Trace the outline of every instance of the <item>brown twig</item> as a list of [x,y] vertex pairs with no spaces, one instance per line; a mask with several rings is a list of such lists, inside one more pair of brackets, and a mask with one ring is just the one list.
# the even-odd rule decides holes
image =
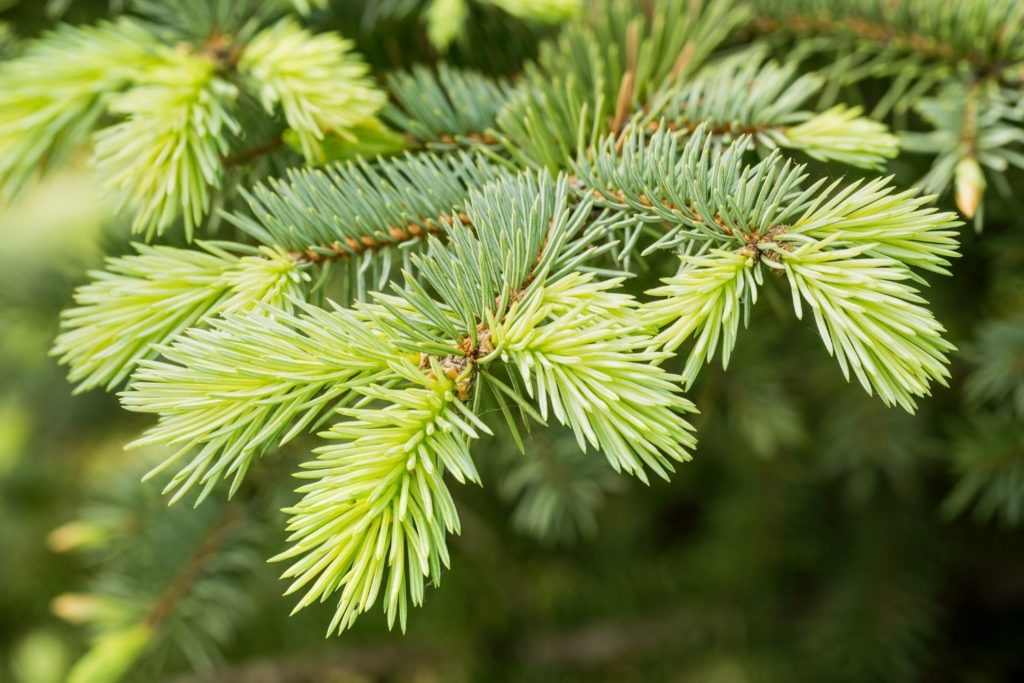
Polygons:
[[428,234],[441,234],[445,227],[458,224],[471,228],[472,222],[467,214],[460,213],[456,215],[441,215],[437,221],[428,218],[415,223],[410,223],[403,227],[393,227],[388,230],[389,239],[383,239],[368,235],[364,235],[359,238],[348,237],[343,245],[339,240],[326,245],[312,245],[304,250],[290,253],[293,259],[314,264],[347,259],[369,251],[376,251],[393,247],[399,244],[423,237]]

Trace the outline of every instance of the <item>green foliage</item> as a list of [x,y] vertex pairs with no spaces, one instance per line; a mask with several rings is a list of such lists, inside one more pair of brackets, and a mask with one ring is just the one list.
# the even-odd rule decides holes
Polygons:
[[[465,32],[470,8],[470,0],[430,0],[425,16],[428,37],[433,45],[441,51],[445,51],[459,35]],[[479,2],[499,8],[510,15],[525,20],[556,24],[564,20],[578,16],[583,8],[583,0],[478,0]]]
[[498,114],[511,96],[509,84],[501,80],[495,81],[473,71],[457,70],[442,63],[435,74],[423,67],[414,68],[411,72],[394,74],[389,80],[389,87],[398,106],[385,110],[384,117],[399,129],[429,144],[449,145],[454,142],[482,140],[484,135],[493,127]]
[[1024,519],[1024,498],[1020,495],[1024,487],[1024,444],[1018,415],[996,414],[983,414],[975,419],[955,443],[952,458],[959,480],[942,506],[947,515],[953,516],[971,511],[976,518],[982,521],[996,520],[1009,527],[1018,527]]
[[105,96],[123,87],[132,80],[138,70],[145,70],[153,35],[140,24],[127,20],[84,28],[62,27],[29,46],[20,58],[3,63],[0,69],[0,194],[7,201],[24,189],[38,169],[62,163],[82,146],[106,110]]
[[283,20],[253,38],[243,51],[238,63],[240,74],[252,82],[252,88],[270,115],[279,105],[289,127],[298,137],[301,151],[309,162],[323,159],[320,143],[328,131],[345,138],[354,139],[352,130],[357,125],[373,118],[384,103],[384,96],[367,77],[368,68],[362,61],[349,55],[351,44],[334,34],[314,35],[291,20]]
[[137,255],[108,259],[107,270],[92,273],[95,281],[77,290],[75,307],[65,311],[62,318],[63,331],[54,345],[53,354],[60,356],[61,363],[70,365],[69,380],[79,384],[80,391],[102,386],[109,390],[121,384],[141,361],[155,354],[154,346],[169,342],[184,330],[217,313],[246,310],[261,302],[279,306],[289,306],[290,296],[298,293],[306,276],[287,253],[266,248],[261,251],[241,250],[242,256],[204,242],[201,251],[137,245]]
[[646,469],[666,479],[673,468],[670,461],[683,462],[690,458],[687,451],[696,444],[689,426],[678,414],[694,411],[691,402],[675,394],[674,376],[663,373],[653,363],[665,355],[647,350],[652,340],[637,320],[629,318],[636,303],[589,283],[560,283],[523,300],[506,325],[495,328],[493,340],[503,360],[518,370],[530,396],[537,399],[541,418],[546,420],[549,410],[560,423],[570,426],[583,450],[588,444],[603,451],[614,470],[632,474],[647,483]]
[[122,207],[135,214],[134,229],[150,238],[169,226],[182,213],[186,235],[190,240],[195,229],[210,212],[213,193],[220,189],[222,177],[221,157],[228,152],[227,135],[240,132],[239,123],[227,112],[238,93],[234,86],[216,77],[216,64],[210,59],[168,50],[164,56],[167,64],[149,70],[137,80],[136,87],[111,101],[109,111],[125,120],[98,133],[95,138],[95,161],[107,187],[122,199]]
[[1000,182],[1009,164],[1021,168],[1019,117],[1014,97],[1003,94],[1004,87],[1019,84],[1024,53],[1024,6],[1017,0],[996,0],[992,2],[940,2],[936,0],[914,0],[890,9],[870,0],[835,3],[818,0],[756,0],[754,4],[760,15],[754,24],[763,30],[798,37],[790,57],[819,59],[825,54],[828,66],[821,72],[831,83],[826,98],[835,98],[839,88],[872,79],[886,78],[890,87],[874,108],[874,117],[894,111],[902,118],[910,108],[916,110],[932,130],[925,132],[914,131],[904,138],[909,149],[936,155],[935,163],[921,184],[935,194],[955,185],[958,206],[965,217],[981,219],[987,178]]
[[306,495],[290,512],[293,547],[275,559],[297,559],[283,577],[295,579],[287,593],[295,592],[312,582],[296,609],[340,591],[339,605],[328,631],[343,631],[374,604],[381,589],[389,624],[398,619],[404,630],[409,602],[422,604],[426,579],[437,585],[441,568],[450,564],[444,536],[459,531],[457,512],[443,478],[447,472],[459,481],[479,481],[466,445],[487,428],[458,402],[454,381],[442,375],[437,366],[435,380],[424,376],[408,363],[401,373],[410,380],[422,383],[422,388],[389,389],[371,384],[358,390],[365,398],[386,403],[387,408],[347,409],[341,412],[352,420],[335,425],[323,436],[343,442],[318,449],[319,459],[306,465],[313,482],[298,489]]
[[983,328],[978,339],[965,353],[975,367],[965,383],[965,398],[973,405],[1005,406],[1019,417],[1024,415],[1024,322],[1017,319],[991,323]]
[[[177,463],[195,448],[201,446],[167,484],[165,491],[176,491],[172,501],[181,497],[197,484],[203,486],[201,501],[222,478],[233,477],[232,493],[238,488],[253,461],[269,449],[290,441],[328,408],[347,398],[348,386],[370,381],[383,370],[389,349],[384,347],[376,358],[368,357],[375,339],[365,334],[338,332],[354,325],[348,318],[313,314],[291,320],[289,325],[267,314],[269,308],[214,320],[212,330],[192,329],[161,354],[165,360],[144,363],[122,401],[128,410],[161,414],[160,423],[133,445],[168,444],[179,448],[147,477]],[[190,401],[182,401],[183,394],[195,397]]]
[[511,102],[502,110],[497,122],[507,152],[520,164],[556,169],[569,165],[579,149],[621,129],[631,112],[642,110],[657,88],[694,72],[746,14],[741,8],[718,0],[689,3],[659,2],[650,22],[637,15],[628,2],[611,2],[606,12],[595,15],[593,23],[570,25],[556,41],[542,45],[538,62],[526,66],[522,82]]
[[797,315],[802,315],[801,298],[809,304],[825,345],[848,378],[851,370],[868,392],[877,391],[884,402],[914,410],[913,396],[927,396],[929,380],[944,382],[946,354],[953,347],[941,337],[943,330],[912,288],[901,282],[915,277],[913,267],[944,273],[949,257],[956,256],[953,215],[922,207],[925,200],[910,193],[895,194],[883,179],[841,188],[839,181],[826,187],[823,180],[802,190],[803,170],[773,154],[755,166],[743,166],[742,153],[748,142],[742,138],[716,157],[702,127],[680,150],[676,135],[661,129],[649,139],[637,130],[627,135],[620,154],[615,141],[608,139],[591,160],[581,159],[577,171],[611,209],[631,215],[629,220],[670,226],[654,245],[679,249],[683,268],[678,275],[650,293],[662,299],[649,307],[649,322],[665,328],[657,342],[672,351],[695,333],[697,338],[682,377],[691,384],[703,362],[712,358],[721,339],[723,364],[727,364],[735,342],[741,317],[748,318],[767,269],[786,273]]
[[[261,541],[243,521],[247,512],[255,520],[262,511],[258,502],[213,504],[196,511],[185,508],[167,510],[154,490],[137,485],[137,464],[132,469],[136,476],[107,476],[102,492],[95,492],[91,503],[76,522],[57,529],[50,536],[51,545],[61,552],[75,551],[87,564],[99,570],[87,593],[62,593],[53,601],[53,612],[67,621],[87,626],[95,635],[91,649],[72,667],[67,680],[79,683],[108,683],[153,670],[152,661],[182,659],[195,669],[207,669],[219,660],[218,648],[239,628],[252,609],[252,602],[245,589],[262,564]],[[214,598],[220,607],[216,614],[207,609],[210,600]]]
[[[694,402],[714,411],[698,426],[737,438],[737,450],[783,461],[798,445],[850,432],[849,422],[826,419],[823,431],[799,414],[830,383],[812,372],[794,317],[819,336],[847,380],[908,413],[950,375],[951,337],[920,291],[959,256],[958,220],[900,177],[831,178],[849,167],[879,172],[904,148],[937,156],[921,188],[939,197],[953,184],[962,214],[980,215],[984,189],[1020,167],[1020,110],[1012,87],[1022,60],[1019,3],[1003,0],[986,6],[914,0],[891,10],[869,0],[838,4],[814,0],[599,2],[585,14],[579,1],[480,2],[529,22],[567,23],[511,78],[465,68],[460,44],[480,8],[463,1],[365,3],[366,26],[420,12],[434,46],[459,58],[382,74],[380,89],[351,44],[329,28],[338,15],[325,3],[293,2],[291,7],[324,31],[305,28],[279,3],[221,0],[190,16],[195,0],[130,5],[136,17],[48,33],[0,69],[0,187],[12,197],[40,171],[91,143],[100,178],[149,240],[181,221],[187,241],[200,229],[225,230],[225,240],[182,247],[138,245],[136,254],[113,259],[78,289],[53,349],[79,390],[120,387],[122,407],[157,419],[133,445],[168,449],[147,477],[169,475],[164,488],[173,503],[195,491],[200,515],[247,506],[293,450],[316,453],[299,467],[300,500],[288,503],[288,549],[274,548],[297,607],[338,600],[328,632],[343,632],[380,602],[389,626],[407,627],[409,605],[420,605],[453,556],[448,544],[467,520],[451,482],[479,484],[494,468],[497,490],[518,501],[513,523],[540,536],[563,539],[590,530],[613,473],[666,478],[695,451]],[[946,506],[1018,524],[1022,498],[1015,437],[1022,411],[1018,324],[987,327],[969,357],[976,369],[965,385],[975,425],[953,456],[958,479]],[[73,676],[117,679],[171,632],[194,666],[213,658],[201,643],[227,638],[228,627],[189,639],[204,590],[192,585],[180,622],[153,618],[153,588],[127,591],[129,605],[94,615],[98,639]],[[838,661],[857,649],[875,622],[910,643],[929,621],[925,601],[909,597],[906,622],[867,612],[852,635],[824,630],[823,641]],[[821,456],[828,476],[867,466],[860,450],[836,447]],[[847,613],[865,593],[846,587],[808,610]],[[413,37],[400,20],[380,30],[382,51],[400,51]],[[520,449],[507,471],[484,465],[490,448]],[[896,654],[878,666],[910,676],[917,660]],[[577,443],[575,456],[541,450],[563,438]],[[717,358],[747,368],[724,375],[707,366]],[[492,48],[496,58],[523,53],[511,39]],[[245,563],[208,566],[232,582]],[[792,477],[807,464],[788,461],[773,477]],[[101,546],[122,530],[90,537]]]
[[726,143],[746,134],[762,149],[784,148],[800,151],[819,161],[835,161],[865,168],[878,168],[897,154],[897,140],[880,124],[860,116],[860,109],[838,105],[820,114],[804,110],[800,106],[822,89],[825,80],[816,74],[800,73],[796,63],[779,65],[756,54],[743,53],[719,63],[710,65],[681,87],[674,85],[668,87],[660,102],[657,96],[647,119],[655,128],[659,119],[666,121],[671,128],[691,132],[703,123],[718,143]]
[[987,183],[984,169],[997,178],[1011,167],[1024,168],[1024,156],[1021,145],[1024,140],[1024,133],[1019,126],[1024,117],[1024,112],[1012,105],[1009,97],[999,90],[951,86],[936,97],[922,99],[913,106],[934,130],[924,133],[913,133],[904,136],[902,143],[907,150],[936,154],[937,158],[929,172],[919,183],[928,191],[938,193],[955,186],[957,206],[966,217],[981,217],[980,210]]
[[[81,28],[64,27],[30,44],[24,56],[3,64],[0,73],[3,136],[0,140],[0,189],[7,198],[24,188],[37,170],[62,162],[84,145],[107,113],[121,120],[95,134],[95,164],[109,192],[134,214],[134,230],[151,238],[162,233],[181,217],[187,239],[210,212],[241,134],[242,107],[253,106],[239,91],[237,80],[272,117],[280,113],[308,160],[324,159],[320,143],[328,132],[352,140],[355,127],[373,120],[385,97],[367,77],[367,66],[349,52],[351,45],[333,33],[313,34],[287,18],[258,32],[250,28],[233,37],[219,34],[223,24],[245,5],[224,0],[193,17],[206,25],[207,33],[163,36],[144,24],[128,19]],[[139,12],[165,18],[168,8],[141,6]],[[176,16],[189,15],[190,0],[181,0]],[[162,39],[185,39],[166,45]]]
[[621,480],[601,461],[579,450],[569,429],[563,433],[551,432],[551,447],[545,447],[537,442],[543,437],[539,433],[533,436],[530,451],[507,448],[500,453],[500,461],[495,469],[502,497],[512,503],[511,522],[517,530],[545,542],[568,545],[582,536],[591,536],[598,531],[597,514],[609,494],[621,488]]
[[946,353],[954,348],[941,337],[944,330],[923,304],[915,289],[904,283],[911,275],[894,260],[883,258],[863,258],[866,248],[827,249],[828,241],[806,243],[784,256],[783,265],[793,293],[793,304],[799,318],[802,311],[801,297],[811,309],[820,334],[830,354],[835,355],[845,376],[853,373],[870,394],[873,389],[886,404],[900,406],[911,412],[917,407],[912,397],[928,395],[930,381],[944,383],[948,374]]

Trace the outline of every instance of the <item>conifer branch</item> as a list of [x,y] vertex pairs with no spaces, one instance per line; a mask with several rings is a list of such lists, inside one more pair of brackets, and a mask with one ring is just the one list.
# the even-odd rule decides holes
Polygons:
[[106,108],[105,97],[121,89],[151,63],[153,35],[139,23],[126,19],[82,28],[63,26],[31,44],[22,57],[0,63],[0,196],[8,201],[21,192],[39,169],[45,170],[66,161],[87,139],[99,122]]
[[495,124],[497,116],[511,96],[512,86],[504,79],[491,79],[477,72],[456,69],[442,63],[435,74],[424,67],[415,67],[411,71],[394,74],[388,80],[389,91],[396,104],[384,110],[383,117],[395,127],[431,147],[441,148],[455,144],[476,144],[495,145],[497,141],[490,131]]
[[[582,450],[589,445],[602,451],[616,471],[624,471],[646,482],[646,468],[665,479],[673,469],[671,461],[682,462],[690,459],[688,452],[696,443],[680,414],[694,411],[693,404],[675,393],[672,378],[650,363],[664,355],[646,350],[651,340],[631,317],[635,302],[618,297],[617,304],[626,303],[621,309],[599,303],[614,281],[601,285],[572,287],[549,299],[543,289],[524,299],[510,312],[506,323],[493,329],[494,352],[519,372],[531,398],[537,400],[541,417],[546,419],[549,409],[558,421],[571,427]],[[588,304],[594,300],[606,315],[588,312]],[[566,308],[566,298],[576,299]]]
[[766,151],[779,148],[798,150],[820,161],[837,161],[866,168],[878,168],[898,153],[897,141],[883,125],[861,116],[860,109],[838,105],[824,112],[816,113],[802,109],[802,105],[822,89],[825,81],[815,73],[798,75],[797,64],[780,65],[764,59],[757,51],[749,51],[706,68],[693,79],[680,86],[672,83],[662,94],[657,95],[642,119],[655,132],[660,123],[670,130],[691,134],[702,124],[720,146],[745,135]]
[[303,432],[333,406],[344,404],[353,387],[380,376],[394,350],[377,336],[365,332],[350,315],[341,310],[333,314],[312,307],[305,316],[266,315],[271,309],[213,319],[210,329],[190,329],[170,346],[161,348],[162,361],[145,361],[133,377],[132,388],[121,396],[127,410],[160,414],[159,423],[131,445],[168,444],[178,449],[146,476],[151,477],[184,459],[185,463],[166,485],[165,492],[173,492],[172,503],[198,485],[202,487],[197,503],[206,497],[221,479],[232,478],[231,494],[237,490],[253,462],[270,449],[284,444]]
[[122,207],[132,209],[135,214],[133,229],[149,238],[162,233],[181,215],[184,219],[186,238],[191,240],[195,230],[210,211],[214,193],[220,188],[223,172],[222,157],[228,153],[227,135],[240,133],[239,123],[229,112],[237,95],[236,89],[216,75],[216,63],[204,56],[166,50],[166,65],[148,70],[133,89],[113,101],[109,111],[125,117],[124,121],[102,131],[96,137],[96,163],[106,186],[121,200]]
[[678,81],[699,68],[718,44],[747,16],[744,8],[719,0],[678,3],[661,0],[656,3],[653,21],[643,21],[628,3],[614,3],[590,25],[569,25],[556,41],[543,45],[536,63],[528,65],[512,99],[496,119],[505,149],[519,165],[547,168],[552,171],[567,168],[580,150],[590,148],[612,131],[612,123],[624,123],[625,116],[615,117],[615,107],[624,105],[630,115],[643,111],[658,88]]
[[[682,375],[689,386],[703,362],[711,359],[721,338],[726,365],[736,336],[741,314],[746,318],[762,279],[762,268],[786,271],[795,296],[812,302],[820,334],[848,377],[850,367],[869,393],[876,390],[885,402],[913,410],[912,396],[927,395],[929,380],[944,382],[946,355],[952,347],[941,338],[942,328],[920,304],[924,301],[902,280],[917,279],[912,267],[945,273],[949,258],[957,256],[954,216],[926,207],[927,199],[912,192],[894,193],[884,178],[840,188],[840,181],[825,187],[823,180],[803,188],[803,169],[774,155],[753,166],[745,166],[741,155],[748,141],[742,138],[717,155],[703,127],[680,149],[676,136],[661,128],[650,138],[635,128],[621,144],[609,137],[591,159],[580,158],[576,173],[610,210],[622,212],[626,221],[666,225],[666,231],[650,248],[679,249],[683,266],[679,275],[649,293],[663,298],[647,307],[650,322],[664,328],[657,342],[672,350],[694,334],[697,338]],[[861,315],[877,299],[879,310]],[[872,274],[887,284],[871,285]],[[898,355],[872,348],[900,349]],[[900,310],[907,310],[905,324],[900,323]]]
[[336,424],[323,436],[343,443],[318,448],[319,458],[304,466],[308,471],[300,476],[314,480],[298,490],[307,495],[289,511],[292,548],[273,559],[294,561],[283,577],[294,579],[287,593],[307,589],[296,610],[340,592],[338,609],[328,631],[343,631],[381,595],[390,626],[397,620],[405,628],[408,604],[421,605],[426,581],[438,584],[441,567],[450,563],[444,536],[459,531],[458,515],[443,477],[448,471],[459,481],[479,481],[466,444],[488,428],[464,408],[457,408],[455,382],[438,371],[432,380],[413,367],[406,366],[403,375],[421,386],[397,390],[371,385],[357,390],[368,398],[386,402],[388,408],[347,408],[341,412],[353,420]]
[[[249,123],[262,103],[262,118],[275,117],[279,106],[289,130],[282,139],[294,138],[308,160],[324,160],[323,142],[328,134],[353,142],[357,131],[378,123],[375,117],[386,99],[367,76],[368,67],[350,51],[351,44],[330,33],[315,35],[288,19],[258,31],[264,12],[240,21],[239,6],[229,2],[197,9],[194,24],[207,26],[201,37],[181,25],[189,4],[168,5],[140,3],[139,10],[180,30],[157,34],[144,24],[127,19],[85,28],[64,27],[32,43],[25,55],[0,66],[0,192],[9,199],[25,187],[36,171],[61,162],[87,143],[105,114],[113,115],[113,124],[95,133],[95,162],[105,186],[124,208],[135,212],[134,229],[151,239],[182,218],[188,240],[209,214],[223,181],[224,166],[248,160],[251,149],[233,153],[231,147],[243,137],[242,121]],[[226,17],[235,28],[235,34],[221,32]]]
[[934,318],[914,289],[903,282],[911,277],[895,260],[883,258],[863,258],[868,247],[829,248],[831,239],[818,242],[808,242],[785,254],[782,263],[791,286],[794,308],[799,318],[802,313],[801,298],[810,306],[820,334],[830,354],[834,354],[846,378],[852,372],[869,394],[876,392],[886,405],[898,405],[911,413],[916,408],[913,397],[930,395],[929,383],[933,381],[945,385],[948,375],[946,354],[955,348],[942,338],[943,328]]
[[749,318],[749,309],[756,301],[760,270],[753,270],[755,255],[749,250],[732,251],[712,250],[704,256],[681,256],[682,265],[679,275],[664,280],[665,286],[653,289],[648,293],[660,298],[647,307],[648,322],[663,329],[655,340],[655,345],[672,352],[698,330],[699,335],[690,353],[682,373],[685,388],[689,388],[696,378],[702,364],[712,360],[721,341],[723,367],[728,367],[729,358],[736,341],[740,320]]
[[[202,37],[154,4],[152,16],[172,23],[165,35],[129,23],[71,30],[0,70],[0,82],[17,86],[10,120],[0,111],[0,149],[18,153],[16,166],[0,161],[0,185],[20,189],[35,169],[85,141],[105,113],[114,120],[95,135],[97,166],[148,238],[182,220],[188,238],[214,211],[229,166],[233,177],[286,144],[300,149],[308,164],[351,157],[353,161],[290,172],[239,191],[249,210],[238,210],[227,191],[221,213],[249,244],[197,242],[194,249],[139,246],[136,254],[113,260],[78,291],[54,348],[79,390],[131,381],[120,397],[126,410],[153,415],[157,422],[131,445],[170,447],[148,477],[170,471],[165,490],[172,503],[194,491],[202,502],[224,481],[228,498],[273,451],[315,432],[324,439],[302,468],[301,500],[288,508],[289,548],[277,555],[299,608],[337,598],[329,633],[343,631],[380,602],[390,625],[401,624],[449,562],[447,538],[461,527],[446,475],[460,483],[481,481],[470,449],[502,420],[515,446],[527,450],[526,429],[556,421],[583,451],[599,450],[615,472],[665,478],[692,454],[694,405],[681,395],[715,357],[726,367],[756,302],[769,288],[788,286],[797,318],[809,307],[818,334],[843,371],[882,401],[912,411],[935,382],[945,384],[951,343],[917,288],[929,273],[948,275],[960,223],[916,190],[897,191],[889,178],[826,181],[790,155],[877,170],[898,152],[896,137],[856,107],[830,102],[840,85],[911,63],[922,68],[897,79],[874,112],[887,111],[913,93],[931,133],[907,139],[909,147],[939,155],[925,188],[937,194],[954,182],[963,209],[979,209],[985,182],[1024,162],[1018,123],[1024,114],[991,79],[959,86],[962,49],[981,36],[976,53],[1024,62],[1019,34],[992,35],[993,18],[1018,19],[1005,0],[986,10],[959,5],[928,20],[926,0],[883,11],[867,0],[835,9],[822,0],[696,1],[609,2],[607,10],[575,21],[548,42],[514,82],[444,65],[390,75],[390,106],[349,43],[334,33],[314,34],[288,17],[268,26],[265,13],[221,30],[216,17],[240,18],[239,6],[225,0],[203,16],[218,27]],[[751,6],[773,17],[821,16],[820,30],[838,32],[833,66],[810,74],[799,59],[822,46],[810,44],[778,63],[758,47],[712,62],[712,54],[750,15]],[[206,571],[227,531],[215,529],[133,622],[118,622],[93,662],[122,666],[110,652],[142,653]],[[464,0],[434,0],[426,11],[429,36],[441,48],[450,45],[469,10]],[[482,1],[520,17],[554,23],[579,12],[579,0]],[[535,530],[555,525],[537,510],[547,483],[535,470],[508,487],[525,500],[523,516]],[[910,34],[949,41],[950,58],[895,41],[876,57],[855,52],[867,42]],[[70,102],[68,119],[28,81],[56,56],[83,67],[53,70],[52,89]],[[638,302],[620,288],[635,269],[631,257],[668,275]],[[601,475],[589,470],[572,514],[585,526]],[[52,139],[6,137],[5,121],[21,132],[35,107]],[[101,48],[108,43],[135,58],[137,69],[108,64]],[[368,148],[394,153],[391,137],[420,152],[369,159]],[[991,495],[974,484],[956,497],[960,507]],[[386,3],[370,13],[411,11],[415,3]],[[977,382],[996,399],[1013,383]],[[678,376],[663,367],[679,350],[686,358]],[[798,423],[766,447],[765,452],[801,433]],[[885,22],[884,36],[857,19]],[[325,4],[295,0],[303,13]]]
[[225,505],[220,517],[201,540],[193,553],[179,569],[165,590],[148,611],[143,621],[146,627],[151,630],[158,630],[171,615],[180,601],[190,590],[197,580],[201,578],[213,558],[222,548],[241,518],[236,505]]
[[257,34],[245,47],[238,62],[239,73],[250,79],[264,107],[271,115],[279,105],[290,129],[297,134],[301,150],[308,161],[323,160],[321,143],[328,132],[350,140],[354,139],[353,129],[360,124],[372,119],[384,104],[384,96],[367,77],[369,67],[350,55],[351,43],[332,33],[314,35],[289,18]]
[[884,50],[946,63],[967,62],[978,75],[993,74],[1024,57],[1024,16],[1015,0],[997,0],[985,3],[943,3],[932,0],[911,0],[890,11],[869,1],[855,0],[841,5],[820,0],[756,0],[755,5],[760,14],[754,24],[765,33],[788,32],[804,36],[849,37],[877,46]]
[[199,244],[203,251],[136,245],[137,254],[108,260],[107,270],[91,272],[94,281],[76,290],[75,306],[62,314],[62,331],[55,342],[52,354],[60,357],[60,362],[70,367],[68,378],[82,391],[102,386],[110,390],[121,384],[140,362],[156,354],[155,347],[170,341],[187,328],[217,314],[247,310],[262,302],[279,307],[289,306],[290,297],[297,295],[308,277],[287,253],[266,248],[261,251],[232,253],[214,244]]
[[381,160],[374,164],[363,161],[334,165],[324,169],[291,171],[285,179],[271,180],[243,193],[251,210],[252,217],[237,213],[227,217],[230,222],[264,244],[275,245],[314,260],[345,254],[352,256],[388,245],[395,246],[440,230],[441,223],[461,214],[470,187],[480,186],[502,172],[479,156],[461,152],[448,155],[420,154]]

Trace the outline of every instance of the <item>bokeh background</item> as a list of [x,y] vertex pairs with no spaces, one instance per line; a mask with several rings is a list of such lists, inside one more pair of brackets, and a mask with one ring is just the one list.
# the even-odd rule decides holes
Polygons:
[[[119,410],[116,397],[98,391],[75,396],[49,352],[60,312],[87,271],[128,246],[128,228],[101,199],[84,152],[77,162],[43,180],[15,205],[0,207],[0,680],[15,683],[57,683],[90,645],[89,621],[124,602],[164,599],[181,580],[181,566],[199,566],[206,577],[165,630],[165,636],[126,679],[258,683],[378,681],[691,681],[703,683],[774,681],[911,681],[981,683],[1024,680],[1024,229],[1017,192],[990,200],[983,234],[963,227],[963,253],[952,278],[934,282],[929,296],[956,346],[951,387],[937,389],[914,416],[886,407],[843,379],[809,324],[792,321],[782,297],[759,307],[727,373],[710,366],[694,388],[701,446],[671,483],[643,484],[617,477],[594,455],[578,455],[572,437],[553,431],[535,434],[525,457],[500,440],[479,448],[488,488],[456,491],[464,529],[452,542],[452,569],[412,615],[406,635],[388,631],[381,615],[371,613],[341,638],[323,639],[330,605],[287,617],[291,603],[265,558],[282,546],[280,507],[290,500],[288,473],[309,450],[299,441],[261,468],[262,491],[234,503],[166,508],[156,481],[141,486],[137,479],[160,454],[122,449],[148,422]],[[11,32],[0,36],[0,55],[54,22],[42,2],[0,2],[0,18]],[[417,51],[380,34],[362,33],[347,9],[331,17],[380,68]],[[492,61],[471,45],[456,46],[453,58],[498,71],[518,48],[528,56],[531,42],[523,40]],[[231,552],[212,560],[196,550],[211,529],[224,529]],[[68,3],[66,20],[84,22],[108,10],[107,2]],[[905,185],[925,172],[928,160],[905,156],[892,166]],[[1024,182],[1010,172],[1013,189]]]

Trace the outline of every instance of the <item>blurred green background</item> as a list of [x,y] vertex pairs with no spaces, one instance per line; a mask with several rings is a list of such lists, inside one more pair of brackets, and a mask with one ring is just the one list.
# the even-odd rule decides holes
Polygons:
[[[292,605],[265,559],[283,545],[279,508],[291,499],[287,474],[306,452],[301,441],[268,462],[259,474],[266,491],[235,504],[165,507],[157,483],[137,484],[152,454],[122,449],[148,422],[120,411],[116,398],[98,391],[75,397],[48,351],[71,290],[107,255],[125,251],[129,229],[101,202],[84,154],[79,164],[48,177],[16,205],[0,208],[0,682],[57,683],[90,645],[90,631],[80,624],[121,601],[160,598],[196,557],[196,541],[227,519],[234,554],[213,570],[207,592],[199,591],[127,681],[275,683],[373,681],[688,681],[704,683],[775,681],[910,681],[984,683],[1024,680],[1024,328],[1024,225],[1013,197],[992,201],[983,235],[963,227],[964,251],[951,279],[935,282],[929,295],[957,347],[951,388],[939,388],[914,416],[886,408],[844,381],[810,326],[779,314],[786,301],[760,307],[750,333],[741,336],[729,373],[710,366],[695,386],[701,447],[671,482],[646,486],[613,475],[601,459],[578,454],[571,436],[537,433],[526,457],[500,442],[481,448],[485,480],[502,485],[456,491],[464,532],[452,540],[452,568],[410,619],[408,634],[390,633],[376,611],[341,638],[323,639],[330,605],[287,617]],[[912,182],[928,165],[909,156],[893,165],[902,183]],[[15,16],[27,34],[46,24],[41,12],[21,6]],[[555,506],[550,527],[531,528],[531,506]]]

